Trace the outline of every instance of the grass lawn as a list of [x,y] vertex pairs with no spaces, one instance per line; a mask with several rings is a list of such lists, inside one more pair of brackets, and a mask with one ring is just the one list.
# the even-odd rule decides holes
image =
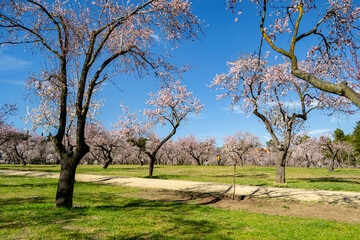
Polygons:
[[[287,167],[286,172],[287,185],[275,185],[279,187],[314,189],[344,191],[351,191],[360,192],[360,169],[336,169],[331,173],[325,168],[293,168]],[[233,184],[233,166],[197,166],[193,165],[181,166],[175,166],[157,165],[154,170],[154,178],[165,179],[172,179],[211,182],[226,183]],[[269,186],[274,186],[275,172],[275,167],[263,167],[246,166],[242,167],[237,167],[237,174],[236,183],[246,185]],[[147,173],[147,166],[131,165],[110,165],[108,169],[102,169],[102,166],[96,165],[79,165],[77,169],[77,173],[82,173],[131,177],[146,177]],[[57,165],[29,165],[25,166],[19,165],[0,165],[0,168],[32,170],[40,171],[59,172],[61,166]]]
[[70,210],[54,209],[54,199],[56,190],[57,180],[53,179],[18,177],[6,177],[0,175],[0,239],[328,239],[359,239],[360,233],[360,224],[352,224],[305,218],[286,217],[249,213],[244,211],[224,210],[206,206],[190,205],[173,202],[152,201],[136,198],[119,196],[124,193],[146,191],[144,190],[86,183],[75,183],[74,203],[77,207]]

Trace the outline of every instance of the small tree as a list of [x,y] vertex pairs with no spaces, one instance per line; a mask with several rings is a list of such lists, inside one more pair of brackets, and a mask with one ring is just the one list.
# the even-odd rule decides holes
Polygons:
[[230,156],[235,166],[238,162],[238,160],[240,160],[240,165],[244,167],[244,158],[245,154],[249,152],[251,148],[256,148],[261,146],[261,144],[259,140],[259,137],[248,132],[244,131],[245,132],[239,131],[233,135],[224,137],[224,143],[223,147],[225,152]]
[[199,139],[192,135],[188,135],[187,137],[181,138],[178,139],[177,144],[179,144],[182,151],[186,152],[195,161],[197,165],[203,165],[206,161],[207,163],[209,156],[214,155],[215,149],[215,138],[208,137],[203,140]]
[[[123,135],[150,158],[148,176],[153,176],[154,165],[157,159],[157,155],[162,146],[173,136],[174,136],[181,122],[185,121],[189,113],[198,113],[203,109],[203,105],[200,105],[199,100],[193,97],[191,92],[190,92],[182,85],[180,85],[180,81],[175,81],[163,86],[156,94],[150,93],[150,98],[146,103],[150,107],[144,111],[144,115],[147,117],[148,123],[139,123],[136,119],[136,114],[129,114],[125,120],[120,120],[117,124],[117,126],[122,127]],[[157,123],[163,126],[170,125],[171,131],[166,137],[158,141],[153,132],[153,128]]]
[[305,167],[308,168],[312,165],[317,167],[320,164],[315,164],[321,159],[322,159],[321,147],[323,147],[319,144],[319,140],[316,138],[310,138],[310,137],[306,135],[300,136],[302,135],[297,135],[294,140],[293,143],[294,141],[292,148],[292,157],[295,159],[299,159],[303,161],[305,161]]
[[113,162],[113,156],[116,149],[120,147],[122,143],[118,136],[119,136],[119,133],[114,130],[108,131],[103,125],[99,124],[88,124],[85,131],[86,131],[86,139],[90,146],[93,148],[103,156],[104,162],[103,169],[107,169],[109,165]]
[[226,153],[232,158],[233,162],[234,169],[233,188],[233,199],[235,199],[235,190],[236,170],[236,166],[238,162],[239,159],[242,167],[243,165],[244,167],[244,156],[250,149],[258,147],[261,145],[258,137],[248,132],[237,131],[233,136],[228,136],[224,137],[224,143],[223,148]]

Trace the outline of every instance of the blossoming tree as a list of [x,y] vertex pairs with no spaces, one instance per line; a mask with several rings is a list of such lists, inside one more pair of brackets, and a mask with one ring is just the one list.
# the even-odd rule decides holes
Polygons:
[[[157,155],[162,146],[173,136],[174,136],[180,124],[187,119],[188,114],[193,113],[197,114],[203,109],[203,105],[200,104],[198,99],[194,98],[192,92],[187,91],[186,87],[177,80],[163,85],[157,93],[149,93],[150,99],[145,103],[150,107],[143,112],[145,117],[146,115],[147,121],[143,123],[139,122],[136,118],[138,114],[128,114],[124,120],[120,120],[116,125],[122,128],[123,135],[150,158],[148,176],[153,176],[154,165],[157,159]],[[169,125],[171,130],[167,136],[159,140],[158,139],[153,132],[154,128],[158,124],[162,126]]]
[[[91,109],[94,93],[110,76],[116,73],[128,73],[135,72],[141,75],[147,74],[150,70],[155,70],[158,76],[167,77],[162,71],[170,72],[175,74],[179,71],[167,61],[168,53],[159,50],[157,39],[162,39],[175,46],[182,40],[187,40],[195,38],[199,30],[200,22],[191,12],[191,4],[184,0],[166,0],[124,1],[120,2],[104,0],[94,1],[55,1],[33,0],[13,0],[0,3],[0,18],[1,38],[0,43],[11,45],[26,44],[32,46],[34,51],[40,52],[45,64],[42,73],[29,78],[29,84],[41,101],[38,111],[42,113],[36,121],[43,122],[49,112],[53,111],[57,113],[55,124],[52,129],[56,132],[52,139],[53,144],[61,160],[61,168],[56,197],[56,207],[72,207],[75,174],[77,165],[90,149],[85,140],[85,131],[86,121]],[[73,103],[74,120],[75,144],[69,148],[65,147],[63,141],[69,121],[69,102]]]
[[210,156],[215,155],[215,150],[216,146],[215,142],[215,138],[209,137],[202,140],[198,138],[197,138],[193,135],[188,135],[187,137],[179,138],[177,142],[175,143],[179,144],[180,149],[188,154],[195,161],[197,165],[203,165],[204,163],[208,163],[208,160]]
[[244,164],[244,155],[249,152],[250,149],[260,147],[261,145],[260,140],[259,142],[259,137],[248,132],[244,131],[238,131],[233,135],[224,137],[224,143],[223,147],[226,154],[227,153],[233,161],[233,162],[235,166],[238,162],[239,159],[242,167]]
[[218,99],[225,98],[230,98],[233,107],[241,107],[246,113],[252,113],[262,121],[272,138],[278,154],[276,162],[276,183],[285,183],[285,172],[286,160],[292,137],[302,126],[311,111],[334,104],[341,104],[336,101],[323,92],[318,92],[305,82],[291,75],[288,68],[290,63],[286,62],[276,65],[269,65],[265,59],[252,55],[243,55],[233,62],[229,62],[230,69],[228,73],[216,76],[210,86],[224,91],[224,94],[218,95]]
[[[359,55],[360,43],[359,39],[360,27],[360,8],[359,1],[355,0],[326,0],[322,1],[306,0],[250,0],[251,4],[255,4],[259,11],[260,30],[263,37],[273,50],[282,55],[288,58],[291,63],[289,67],[293,75],[307,82],[317,88],[327,92],[343,96],[360,108],[360,95],[359,91],[360,71],[360,62]],[[244,0],[227,0],[229,8],[234,12],[241,13]],[[301,58],[312,62],[313,68],[303,68],[300,63]],[[324,75],[315,70],[321,67],[332,74]],[[302,57],[302,53],[306,47],[308,47],[307,56]],[[237,16],[236,20],[242,19]]]

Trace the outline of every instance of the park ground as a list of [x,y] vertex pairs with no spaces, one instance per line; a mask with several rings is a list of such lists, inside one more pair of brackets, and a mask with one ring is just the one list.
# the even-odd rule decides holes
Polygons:
[[[54,201],[57,179],[50,179],[0,175],[0,239],[41,239],[49,235],[51,239],[360,239],[360,206],[352,205],[294,201],[265,198],[248,197],[234,200],[227,196],[154,189],[133,188],[77,182],[75,188],[74,203],[76,207],[70,210],[54,209]],[[329,173],[324,169],[287,168],[288,183],[283,187],[360,192],[360,169],[338,169],[333,173]],[[154,178],[226,183],[232,183],[232,169],[228,166],[156,166]],[[274,168],[261,168],[246,166],[237,170],[236,184],[247,183],[251,185],[273,186]],[[115,165],[106,170],[101,169],[101,166],[79,166],[78,173],[96,174],[113,176],[140,177],[146,176],[146,166]],[[0,165],[0,169],[27,170],[49,172],[59,172],[59,166],[20,166]]]

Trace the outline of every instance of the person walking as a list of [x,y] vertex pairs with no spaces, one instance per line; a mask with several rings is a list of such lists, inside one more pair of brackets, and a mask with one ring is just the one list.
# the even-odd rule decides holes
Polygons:
[[220,156],[218,154],[216,159],[217,159],[218,166],[222,165]]

